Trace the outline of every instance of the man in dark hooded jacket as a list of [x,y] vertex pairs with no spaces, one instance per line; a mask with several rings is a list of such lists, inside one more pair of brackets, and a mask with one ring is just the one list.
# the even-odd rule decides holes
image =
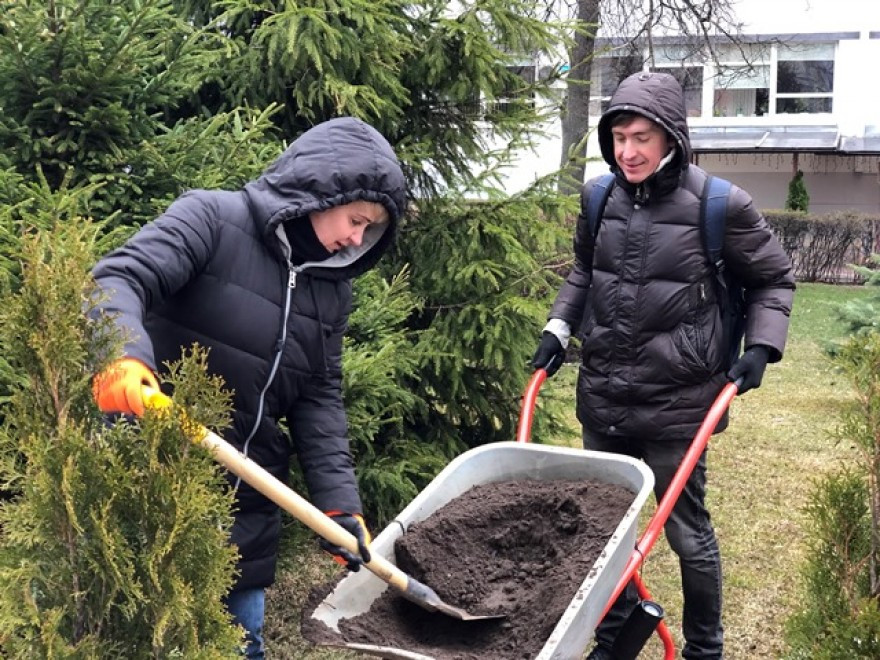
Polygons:
[[[586,449],[622,453],[645,460],[655,475],[655,495],[660,501],[716,396],[728,381],[742,379],[739,394],[760,386],[766,364],[782,358],[795,285],[789,260],[747,193],[734,185],[729,195],[723,249],[724,263],[744,285],[746,302],[745,353],[731,366],[726,363],[726,349],[713,266],[707,258],[700,227],[700,204],[707,173],[692,164],[683,90],[671,74],[639,73],[623,80],[597,126],[601,151],[616,177],[595,238],[587,226],[586,209],[596,179],[584,185],[574,244],[575,262],[553,305],[532,365],[553,374],[561,363],[570,334],[580,329],[583,345],[577,388],[577,412]],[[684,605],[683,618],[684,658],[722,658],[721,554],[705,503],[706,455],[704,451],[665,525],[666,538],[680,559]],[[610,658],[615,635],[639,597],[631,583],[596,630],[597,645],[589,657],[595,660]],[[715,432],[727,428],[726,414]]]
[[[406,204],[405,179],[391,146],[375,129],[355,118],[337,118],[315,126],[297,138],[263,174],[237,191],[190,190],[173,202],[161,216],[138,231],[124,246],[101,259],[92,271],[103,298],[95,313],[111,315],[127,340],[123,356],[93,380],[98,406],[105,412],[143,415],[142,387],[159,388],[155,374],[194,343],[209,348],[208,367],[234,392],[232,423],[224,438],[280,480],[286,482],[292,450],[297,453],[313,503],[358,537],[362,557],[354,557],[339,547],[325,547],[356,571],[360,560],[369,561],[368,540],[350,452],[341,385],[342,343],[351,306],[351,280],[373,266],[390,245]],[[236,491],[236,510],[231,539],[240,552],[239,577],[226,605],[248,634],[248,657],[263,658],[262,636],[264,591],[274,580],[281,520],[279,508],[245,483],[229,478]],[[286,419],[290,437],[278,425]]]

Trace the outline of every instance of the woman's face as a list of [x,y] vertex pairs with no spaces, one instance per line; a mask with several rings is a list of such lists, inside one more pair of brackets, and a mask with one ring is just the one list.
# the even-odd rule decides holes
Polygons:
[[336,252],[348,246],[360,246],[366,229],[369,225],[387,222],[388,218],[387,210],[380,203],[360,200],[309,214],[316,236],[323,246],[330,252]]

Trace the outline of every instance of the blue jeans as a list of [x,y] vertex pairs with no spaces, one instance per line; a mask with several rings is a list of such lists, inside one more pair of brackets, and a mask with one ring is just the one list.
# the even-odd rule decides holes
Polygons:
[[[682,631],[685,641],[682,657],[686,659],[721,659],[723,645],[721,559],[717,541],[705,503],[706,481],[706,455],[704,451],[671,512],[663,530],[671,548],[679,557],[683,595]],[[655,478],[654,492],[658,502],[662,498],[693,439],[659,442],[643,439],[612,437],[590,432],[585,429],[583,433],[584,449],[625,454],[644,461],[653,471]],[[637,588],[630,582],[596,630],[596,639],[599,646],[610,649],[618,630],[638,601]]]
[[246,647],[245,658],[263,660],[265,653],[262,634],[265,608],[265,591],[261,587],[231,592],[225,600],[227,609],[233,617],[235,623],[242,626],[246,632]]

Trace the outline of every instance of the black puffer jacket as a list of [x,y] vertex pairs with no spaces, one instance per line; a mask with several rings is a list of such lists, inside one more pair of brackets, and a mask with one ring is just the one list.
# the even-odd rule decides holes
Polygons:
[[[92,271],[100,288],[111,295],[100,309],[118,317],[117,324],[131,335],[124,352],[157,370],[195,343],[210,348],[208,367],[234,391],[232,427],[224,432],[225,438],[278,478],[286,481],[292,449],[298,453],[313,503],[322,510],[361,511],[348,442],[346,418],[341,395],[341,351],[351,304],[351,278],[373,266],[390,243],[406,202],[404,177],[389,143],[369,125],[352,118],[339,118],[317,125],[297,139],[261,176],[238,191],[191,191],[179,197],[160,217],[140,230],[126,245],[102,259]],[[387,209],[392,222],[367,228],[361,248],[349,247],[324,261],[292,265],[282,222],[309,222],[308,213],[357,200],[380,201]],[[237,489],[237,514],[231,538],[241,552],[239,588],[266,586],[273,582],[281,512],[260,494],[242,482]],[[287,422],[294,446],[277,425],[284,418]]]
[[[562,319],[583,335],[583,358],[578,381],[578,417],[585,427],[599,433],[648,439],[691,438],[726,381],[722,332],[713,270],[705,254],[699,225],[700,197],[707,173],[690,163],[690,146],[684,102],[678,83],[669,74],[642,74],[623,81],[597,127],[603,156],[617,177],[594,244],[584,214],[594,180],[584,185],[582,209],[575,236],[575,263],[552,308],[549,317]],[[727,266],[744,282],[748,307],[745,346],[760,345],[770,348],[770,361],[780,360],[784,349],[795,285],[789,260],[746,192],[734,186],[729,199],[723,254]],[[626,181],[614,159],[610,119],[621,111],[638,113],[661,125],[675,140],[676,153],[671,162],[637,186]],[[727,427],[726,416],[717,430]]]

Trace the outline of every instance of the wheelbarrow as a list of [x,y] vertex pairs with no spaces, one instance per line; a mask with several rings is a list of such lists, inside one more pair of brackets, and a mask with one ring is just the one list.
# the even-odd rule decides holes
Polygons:
[[[642,603],[653,605],[650,593],[636,572],[662,532],[670,514],[709,441],[714,430],[742,385],[742,378],[723,387],[706,415],[674,476],[628,560],[596,623],[601,621],[630,581],[634,582]],[[619,656],[623,658],[634,657],[655,628],[664,646],[664,660],[674,660],[676,652],[673,639],[662,618],[662,607],[643,609],[642,620],[632,619],[636,622],[632,637],[626,641],[626,650]],[[537,394],[547,377],[546,369],[539,368],[534,373],[528,384],[523,397],[516,442],[529,443]]]
[[[448,464],[375,539],[371,545],[371,552],[380,554],[391,562],[395,561],[394,543],[413,524],[426,519],[443,506],[476,485],[502,481],[533,480],[587,480],[624,486],[634,494],[632,502],[591,569],[584,578],[537,656],[537,660],[566,659],[582,656],[603,613],[603,607],[610,597],[625,567],[636,539],[639,514],[653,489],[653,473],[641,462],[626,456],[578,449],[527,444],[509,441],[489,444],[467,451]],[[341,621],[366,613],[386,589],[386,585],[366,571],[347,574],[311,613],[311,617],[339,633]],[[364,643],[326,642],[327,646],[340,646],[380,657],[431,660],[432,656],[409,649]]]

